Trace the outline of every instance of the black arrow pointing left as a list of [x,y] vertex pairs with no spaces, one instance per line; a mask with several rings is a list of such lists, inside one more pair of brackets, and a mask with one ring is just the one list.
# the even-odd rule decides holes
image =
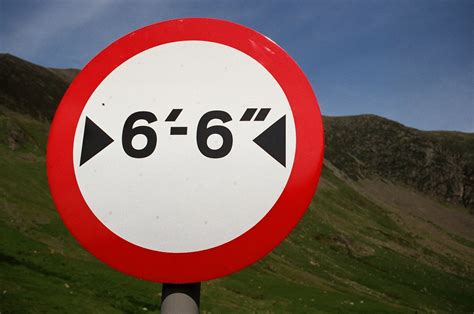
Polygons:
[[273,158],[277,161],[284,167],[286,167],[286,114],[277,121],[269,127],[254,139],[254,142]]
[[80,167],[82,165],[101,151],[113,142],[114,140],[90,119],[86,117],[82,146],[81,156],[80,161]]

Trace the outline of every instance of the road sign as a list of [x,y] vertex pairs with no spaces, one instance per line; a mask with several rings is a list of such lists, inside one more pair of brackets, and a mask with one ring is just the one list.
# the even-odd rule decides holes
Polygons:
[[65,94],[54,117],[48,142],[47,163],[48,176],[53,199],[66,225],[79,242],[95,256],[115,269],[147,280],[175,283],[198,282],[223,276],[243,268],[263,257],[285,238],[300,219],[311,200],[317,185],[323,161],[323,131],[320,111],[309,82],[297,65],[275,42],[250,29],[227,21],[199,18],[191,18],[158,23],[133,32],[118,40],[97,55],[78,75]]

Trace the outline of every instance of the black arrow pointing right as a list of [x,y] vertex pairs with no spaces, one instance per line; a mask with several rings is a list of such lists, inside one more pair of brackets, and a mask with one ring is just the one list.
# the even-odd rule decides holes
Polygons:
[[80,167],[82,165],[101,151],[113,142],[114,140],[90,119],[87,116],[86,119],[84,133],[83,138],[81,155],[80,162]]

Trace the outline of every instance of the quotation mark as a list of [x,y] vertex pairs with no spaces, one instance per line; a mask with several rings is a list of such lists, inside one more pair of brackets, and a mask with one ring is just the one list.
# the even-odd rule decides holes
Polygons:
[[[248,108],[244,113],[241,118],[240,121],[251,121],[258,109],[256,108]],[[263,108],[259,110],[254,120],[255,121],[264,121],[268,115],[271,109],[269,108]]]

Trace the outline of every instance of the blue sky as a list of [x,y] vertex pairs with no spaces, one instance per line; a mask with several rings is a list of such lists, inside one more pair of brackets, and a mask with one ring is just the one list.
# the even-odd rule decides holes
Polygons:
[[286,50],[298,63],[311,81],[324,115],[346,115],[371,113],[387,117],[412,127],[429,130],[454,130],[474,132],[474,0],[383,0],[287,1],[168,1],[96,0],[84,1],[74,0],[52,1],[0,0],[0,52],[7,52],[41,65],[53,67],[82,67],[101,50],[113,41],[135,29],[160,21],[179,17],[202,16],[226,19],[248,26],[270,37]]

